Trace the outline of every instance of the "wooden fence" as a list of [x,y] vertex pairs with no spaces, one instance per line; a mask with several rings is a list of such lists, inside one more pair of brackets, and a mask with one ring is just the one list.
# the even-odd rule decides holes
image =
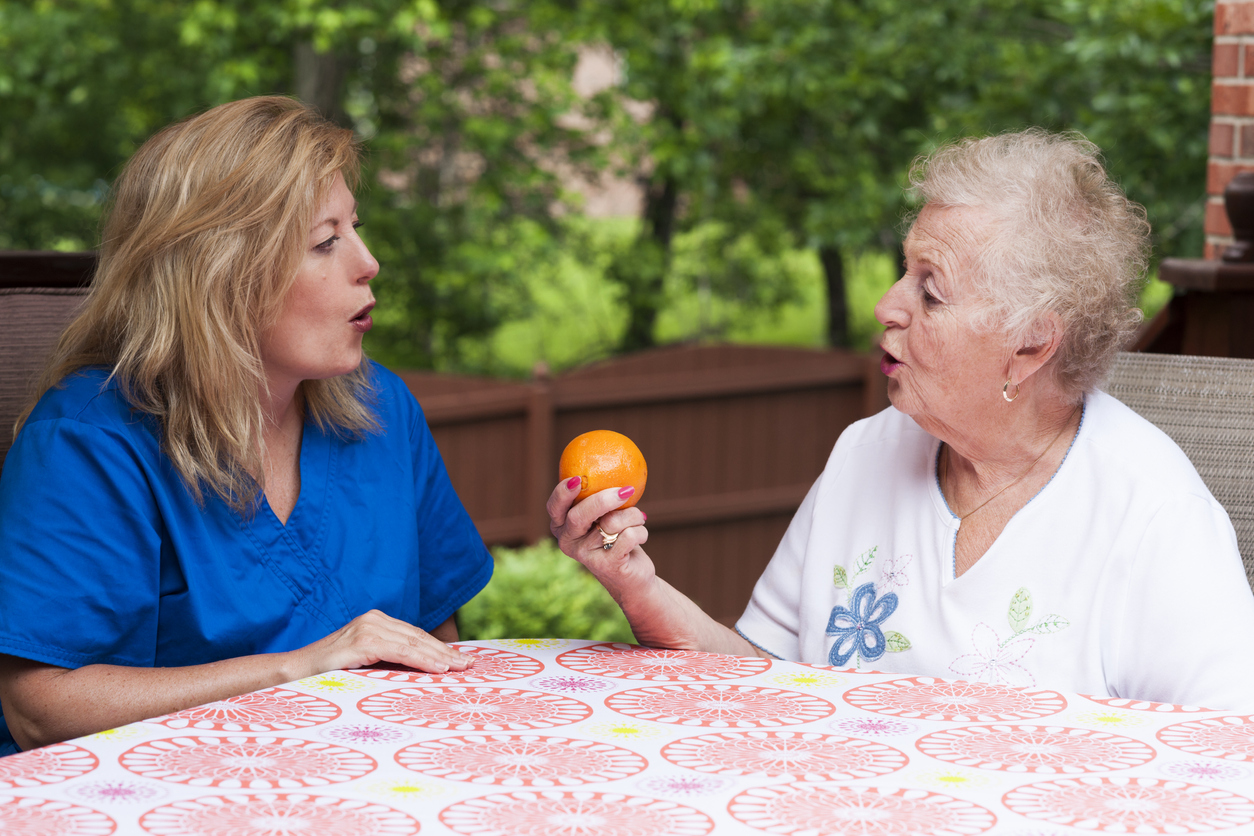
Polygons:
[[612,429],[633,438],[649,462],[649,482],[640,507],[648,511],[649,551],[661,575],[719,620],[730,625],[740,615],[758,578],[805,494],[822,469],[838,435],[848,424],[887,406],[883,377],[870,357],[845,352],[738,346],[686,346],[660,349],[580,368],[553,378],[523,383],[409,372],[400,372],[421,404],[459,494],[488,544],[523,544],[549,536],[544,504],[557,481],[557,459],[568,440],[591,429]]

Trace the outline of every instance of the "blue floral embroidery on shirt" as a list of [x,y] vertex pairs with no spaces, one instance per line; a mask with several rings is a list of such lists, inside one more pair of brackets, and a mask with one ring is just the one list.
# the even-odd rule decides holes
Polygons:
[[[852,658],[854,667],[860,667],[863,660],[873,661],[882,657],[885,652],[906,652],[912,647],[910,641],[899,632],[882,629],[883,622],[896,610],[899,600],[895,589],[908,586],[907,568],[913,557],[908,554],[883,559],[877,547],[871,547],[856,557],[848,567],[838,564],[833,567],[833,583],[836,589],[850,589],[849,606],[837,606],[832,609],[825,635],[837,637],[829,652],[829,665],[846,666]],[[856,579],[878,567],[878,581],[856,584]]]
[[888,644],[880,624],[894,612],[898,603],[897,594],[891,592],[877,599],[874,583],[868,582],[859,586],[853,594],[849,607],[837,606],[833,608],[826,630],[827,635],[837,637],[829,653],[829,664],[842,667],[857,653],[860,658],[870,661],[880,658],[887,650]]

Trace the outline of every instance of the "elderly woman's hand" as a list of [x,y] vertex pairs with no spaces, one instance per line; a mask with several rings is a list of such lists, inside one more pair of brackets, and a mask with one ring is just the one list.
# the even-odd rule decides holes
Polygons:
[[[648,540],[648,531],[644,526],[647,516],[637,507],[616,510],[631,494],[632,488],[613,488],[601,491],[576,504],[575,499],[580,491],[579,478],[575,477],[557,484],[547,503],[551,531],[563,552],[583,564],[606,588],[621,606],[630,589],[649,583],[654,577],[653,563],[639,546]],[[604,548],[607,538],[613,541],[609,549]]]

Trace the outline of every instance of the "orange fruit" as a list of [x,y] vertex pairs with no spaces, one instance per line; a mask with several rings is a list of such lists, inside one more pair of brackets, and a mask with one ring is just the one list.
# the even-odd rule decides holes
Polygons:
[[581,477],[581,490],[575,501],[581,501],[592,494],[608,488],[632,486],[636,491],[619,508],[633,507],[643,495],[647,478],[647,464],[638,447],[626,436],[610,430],[595,430],[577,436],[564,449],[559,461],[559,478],[564,481],[576,476]]

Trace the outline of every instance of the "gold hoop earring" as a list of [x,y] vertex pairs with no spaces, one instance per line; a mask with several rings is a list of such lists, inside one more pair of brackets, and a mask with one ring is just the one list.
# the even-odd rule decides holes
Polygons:
[[1008,392],[1009,386],[1013,384],[1009,378],[1003,386],[1002,394],[1007,403],[1011,403],[1019,396],[1020,390],[1019,384],[1014,384],[1015,388],[1015,392],[1012,397]]

